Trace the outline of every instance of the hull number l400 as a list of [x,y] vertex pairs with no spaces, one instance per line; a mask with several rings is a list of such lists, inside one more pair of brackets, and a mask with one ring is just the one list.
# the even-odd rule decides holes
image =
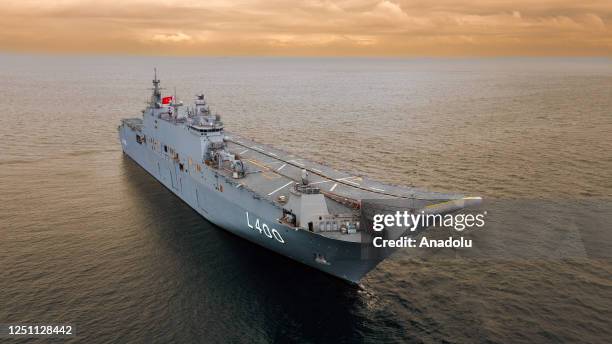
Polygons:
[[250,213],[246,212],[246,219],[248,227],[254,230],[258,230],[260,234],[264,235],[270,239],[274,239],[279,242],[284,244],[285,242],[279,232],[274,228],[272,228],[258,218],[254,218],[256,219],[253,225],[250,221],[249,214]]

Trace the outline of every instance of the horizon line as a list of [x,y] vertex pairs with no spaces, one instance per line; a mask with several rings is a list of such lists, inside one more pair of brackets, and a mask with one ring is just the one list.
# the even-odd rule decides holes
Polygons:
[[509,59],[513,58],[526,59],[549,59],[553,58],[566,59],[612,59],[612,55],[602,54],[585,55],[571,54],[565,55],[527,54],[505,55],[481,55],[477,54],[471,55],[377,55],[331,55],[327,54],[315,55],[293,55],[271,54],[229,54],[225,55],[217,54],[154,54],[122,52],[65,52],[43,51],[9,51],[0,50],[1,55],[53,56],[90,57],[140,57],[163,58],[324,58],[329,59],[342,58],[369,59],[367,58],[386,59],[446,59],[450,60],[455,59]]

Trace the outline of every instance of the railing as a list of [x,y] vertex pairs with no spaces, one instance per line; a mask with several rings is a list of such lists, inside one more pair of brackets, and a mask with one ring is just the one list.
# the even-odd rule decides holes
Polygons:
[[316,194],[320,193],[320,188],[313,186],[306,185],[300,184],[295,184],[295,190],[301,193],[308,194]]

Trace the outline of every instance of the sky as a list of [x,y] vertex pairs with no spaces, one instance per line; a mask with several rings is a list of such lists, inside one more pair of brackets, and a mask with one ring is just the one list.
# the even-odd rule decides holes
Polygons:
[[3,0],[0,6],[0,52],[141,54],[145,55],[280,56],[501,56],[612,56],[612,0],[391,0],[234,0],[230,1],[212,0]]

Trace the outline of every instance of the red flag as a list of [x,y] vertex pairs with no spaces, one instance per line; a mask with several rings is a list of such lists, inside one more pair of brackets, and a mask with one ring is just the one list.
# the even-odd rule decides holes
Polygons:
[[163,97],[162,100],[162,104],[168,104],[173,101],[173,96],[169,96],[167,97]]

